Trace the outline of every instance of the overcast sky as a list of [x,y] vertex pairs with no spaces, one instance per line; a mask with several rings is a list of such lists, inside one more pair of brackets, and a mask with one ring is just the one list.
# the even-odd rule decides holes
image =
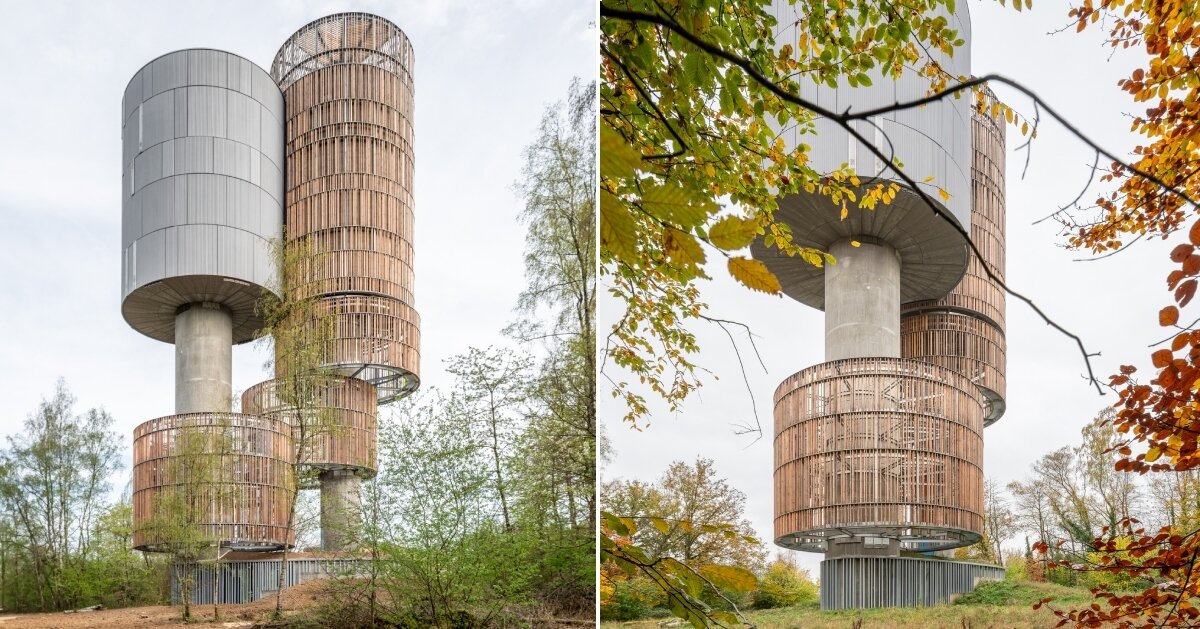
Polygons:
[[[672,460],[715,459],[717,471],[747,496],[747,515],[764,541],[772,541],[772,393],[786,376],[823,360],[823,314],[790,299],[752,293],[726,280],[724,269],[713,269],[714,280],[701,288],[711,316],[744,322],[754,329],[767,373],[751,360],[747,364],[753,403],[726,337],[719,329],[701,329],[699,363],[716,373],[676,416],[659,411],[644,433],[620,425],[621,410],[610,400],[602,378],[600,409],[615,456],[602,472],[603,478],[657,479]],[[1093,155],[1057,125],[1044,124],[1033,146],[1026,177],[1020,178],[1026,154],[1015,149],[1024,140],[1009,128],[1007,171],[1007,278],[1010,286],[1034,299],[1052,318],[1082,337],[1089,351],[1102,352],[1093,365],[1104,380],[1125,362],[1149,369],[1148,344],[1168,335],[1157,323],[1156,312],[1171,300],[1165,284],[1166,254],[1176,242],[1139,243],[1131,250],[1101,261],[1072,262],[1082,254],[1064,250],[1055,223],[1031,224],[1073,199],[1087,180]],[[973,73],[1000,73],[1026,84],[1104,147],[1124,155],[1135,143],[1126,113],[1136,109],[1114,84],[1145,58],[1139,50],[1109,59],[1096,28],[1077,35],[1072,24],[1062,35],[1047,34],[1068,25],[1066,1],[1035,0],[1033,12],[1018,13],[989,0],[968,3],[973,22]],[[1029,308],[1010,297],[1007,308],[1007,414],[985,432],[985,475],[1005,483],[1025,477],[1033,460],[1058,447],[1078,444],[1080,428],[1116,396],[1101,397],[1083,380],[1084,362],[1072,341],[1043,324]],[[733,424],[753,423],[755,408],[764,430],[762,439],[735,435]],[[1008,88],[994,88],[1003,100],[1032,117],[1032,106]],[[611,325],[615,312],[612,300],[601,303],[600,328]],[[820,554],[797,553],[797,558],[816,575]]]
[[[519,0],[514,2],[428,1],[100,2],[6,2],[0,3],[0,23],[6,26],[0,49],[0,181],[0,435],[13,433],[62,376],[79,399],[77,410],[102,405],[112,413],[127,447],[134,426],[174,410],[174,346],[144,337],[124,323],[120,313],[120,104],[126,83],[146,62],[173,50],[202,46],[234,52],[268,70],[277,48],[300,27],[321,16],[344,11],[368,11],[390,19],[407,33],[415,49],[415,204],[416,306],[422,318],[422,385],[445,384],[442,360],[474,346],[505,343],[500,335],[523,284],[524,228],[515,221],[521,205],[510,188],[520,173],[523,147],[534,139],[544,107],[565,97],[572,76],[592,77],[596,66],[595,5],[588,0]],[[248,343],[234,349],[234,395],[266,378],[264,349]],[[129,447],[125,448],[126,467],[116,485],[123,487],[128,477]]]

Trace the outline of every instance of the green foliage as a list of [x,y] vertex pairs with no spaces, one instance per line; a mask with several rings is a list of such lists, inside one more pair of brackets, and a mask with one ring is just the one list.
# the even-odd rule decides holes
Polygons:
[[819,603],[819,590],[806,571],[799,568],[793,563],[782,559],[777,559],[770,563],[759,581],[758,588],[753,595],[754,607],[763,609],[801,605],[813,605]]
[[615,582],[613,595],[600,604],[600,615],[602,620],[635,620],[665,614],[666,594],[650,578],[643,576],[637,576],[627,579],[623,579]]
[[[5,577],[0,587],[0,606],[10,610],[55,610],[88,605],[112,594],[101,589],[102,578],[93,583],[91,578],[124,563],[133,552],[128,546],[119,547],[98,530],[99,525],[113,523],[105,517],[109,506],[104,499],[110,488],[108,479],[120,466],[120,437],[112,430],[113,418],[101,408],[75,414],[75,399],[60,378],[53,395],[28,416],[21,429],[8,437],[7,445],[0,453],[0,567]],[[141,600],[151,588],[139,581],[130,593],[114,596],[114,600]]]

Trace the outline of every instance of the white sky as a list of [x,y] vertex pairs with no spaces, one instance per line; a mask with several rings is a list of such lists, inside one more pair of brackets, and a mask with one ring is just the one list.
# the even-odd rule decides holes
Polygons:
[[[137,70],[159,55],[182,48],[207,47],[236,52],[268,70],[277,48],[295,31],[317,17],[344,11],[368,11],[390,19],[406,32],[415,48],[416,104],[415,124],[416,306],[422,317],[422,385],[446,384],[441,361],[474,346],[505,343],[499,332],[509,320],[523,281],[524,228],[515,221],[521,206],[511,187],[520,174],[523,147],[533,140],[545,106],[565,97],[572,76],[592,77],[596,62],[596,7],[587,0],[518,0],[514,2],[426,1],[106,2],[81,0],[73,2],[0,2],[0,60],[0,230],[0,415],[0,435],[12,434],[62,375],[78,398],[78,410],[102,405],[112,413],[126,444],[126,468],[114,483],[119,491],[128,480],[130,434],[138,423],[174,412],[174,346],[144,337],[125,324],[120,313],[120,106],[124,87]],[[262,367],[267,352],[252,343],[234,348],[234,394],[270,376]]]
[[[635,432],[620,424],[621,411],[608,395],[608,385],[601,379],[600,414],[616,455],[602,471],[603,478],[657,479],[673,459],[714,458],[718,473],[747,495],[747,514],[763,540],[772,541],[772,393],[785,376],[823,360],[823,314],[792,300],[755,294],[733,283],[721,267],[710,272],[716,279],[701,288],[711,316],[744,322],[753,328],[767,373],[750,357],[746,365],[754,400],[752,404],[726,335],[716,328],[701,330],[702,364],[721,378],[707,383],[681,413],[673,416],[660,409],[645,432]],[[1026,178],[1020,179],[1025,154],[1013,152],[1024,140],[1011,128],[1008,133],[1007,221],[1007,279],[1010,286],[1034,299],[1052,318],[1082,337],[1089,350],[1103,352],[1092,364],[1103,382],[1123,363],[1137,364],[1144,374],[1149,367],[1149,344],[1169,335],[1157,325],[1157,310],[1171,301],[1165,282],[1167,252],[1179,241],[1146,243],[1103,261],[1072,262],[1082,254],[1063,250],[1055,223],[1031,224],[1073,199],[1087,180],[1093,154],[1056,124],[1044,124],[1034,144]],[[1073,25],[1062,35],[1047,34],[1069,24],[1064,0],[1035,0],[1033,12],[1018,13],[991,0],[971,0],[974,74],[999,73],[1024,83],[1103,146],[1121,155],[1135,145],[1125,113],[1137,110],[1115,84],[1143,59],[1140,50],[1108,59],[1109,49],[1099,47],[1099,30],[1076,34]],[[1008,375],[1007,414],[985,432],[985,474],[1004,483],[1025,477],[1033,461],[1057,447],[1079,444],[1079,429],[1116,396],[1101,397],[1083,380],[1084,363],[1072,341],[1043,324],[1029,308],[1010,297],[1007,309]],[[752,421],[755,408],[764,430],[762,439],[735,435],[733,425]],[[1032,105],[1005,87],[995,88],[1002,99],[1032,117]],[[612,299],[601,303],[600,330],[607,330],[616,314]],[[816,576],[820,555],[797,552],[797,558]],[[1184,321],[1196,316],[1194,305],[1181,314]]]

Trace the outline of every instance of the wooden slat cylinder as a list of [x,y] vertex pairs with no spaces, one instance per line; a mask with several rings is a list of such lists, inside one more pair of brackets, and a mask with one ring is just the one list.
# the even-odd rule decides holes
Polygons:
[[181,491],[184,466],[177,455],[177,445],[184,431],[196,431],[212,437],[211,444],[224,443],[223,452],[205,451],[201,455],[221,457],[211,475],[207,475],[196,499],[209,505],[199,524],[202,535],[217,541],[223,546],[240,550],[272,550],[294,545],[295,535],[286,527],[292,492],[289,467],[294,456],[290,427],[278,419],[238,413],[191,413],[162,417],[148,421],[135,428],[133,438],[133,544],[136,549],[155,552],[167,550],[174,541],[157,522],[163,514],[155,512],[159,499],[171,492]]
[[956,371],[921,361],[884,357],[847,359],[819,364],[792,375],[775,392],[775,543],[793,549],[824,551],[826,538],[833,535],[873,535],[899,539],[903,548],[929,550],[967,545],[979,539],[982,528],[983,399],[971,380]]
[[307,238],[316,251],[317,261],[297,290],[301,296],[321,296],[337,319],[337,338],[329,349],[328,363],[347,375],[356,375],[375,384],[380,401],[390,401],[415,391],[419,380],[419,318],[414,308],[413,239],[413,52],[407,36],[390,21],[366,13],[342,13],[321,18],[300,29],[278,51],[271,73],[283,90],[286,107],[286,236],[292,240]]
[[1006,391],[1005,318],[1006,295],[1000,285],[988,277],[984,265],[1003,280],[1005,265],[1005,140],[1003,122],[978,111],[973,117],[973,153],[972,176],[973,204],[971,233],[973,242],[983,255],[984,261],[972,255],[966,274],[956,288],[940,300],[914,302],[902,305],[901,356],[930,362],[958,370],[972,378],[989,401],[984,423],[989,425],[999,419],[1004,412]]
[[[313,406],[319,406],[328,416],[310,424],[325,424],[309,438],[310,443],[301,455],[303,465],[322,470],[349,469],[369,478],[377,471],[377,442],[376,438],[377,396],[375,387],[364,381],[351,378],[333,378],[323,387],[320,398]],[[264,415],[296,427],[297,410],[279,398],[279,380],[270,380],[258,384],[245,391],[242,396],[242,412]]]

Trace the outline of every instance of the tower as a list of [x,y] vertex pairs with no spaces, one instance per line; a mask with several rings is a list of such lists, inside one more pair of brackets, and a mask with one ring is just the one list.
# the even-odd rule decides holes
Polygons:
[[[818,269],[756,242],[751,251],[775,273],[788,296],[825,312],[825,362],[799,371],[780,384],[774,395],[775,543],[786,548],[825,553],[821,568],[821,606],[826,609],[933,604],[973,588],[976,579],[1003,576],[1000,569],[982,565],[920,559],[920,554],[969,545],[979,540],[983,529],[983,428],[1004,413],[1003,291],[982,270],[985,263],[999,276],[1003,271],[1003,128],[985,114],[973,113],[968,100],[948,98],[920,107],[893,112],[851,125],[886,155],[893,151],[905,161],[905,171],[937,207],[935,212],[862,143],[828,119],[817,119],[815,138],[793,128],[782,133],[789,148],[808,142],[814,168],[825,173],[847,164],[866,188],[879,183],[900,185],[893,201],[872,211],[852,211],[844,220],[825,196],[803,193],[781,197],[776,217],[792,226],[795,243],[830,251],[837,263]],[[832,111],[872,109],[924,97],[928,84],[910,71],[897,80],[874,72],[871,87],[833,89],[803,82],[800,95]],[[965,6],[944,16],[967,42],[951,57],[934,51],[929,54],[953,76],[970,75],[970,23]],[[801,15],[785,1],[772,7],[781,27],[779,42],[796,41]],[[969,233],[987,260],[974,259],[958,227]],[[950,194],[943,203],[938,187]]]
[[301,296],[317,298],[318,315],[332,320],[333,336],[319,350],[321,364],[336,374],[317,396],[336,428],[308,442],[298,463],[315,474],[322,494],[322,548],[331,551],[348,550],[345,533],[356,526],[360,483],[377,472],[376,427],[378,406],[411,394],[419,386],[419,320],[413,300],[413,52],[407,36],[387,19],[364,13],[342,13],[321,18],[299,29],[278,51],[269,73],[235,54],[212,50],[186,50],[165,54],[137,71],[126,90],[123,105],[122,310],[127,323],[144,334],[176,345],[176,414],[146,422],[134,431],[134,546],[147,551],[166,550],[173,540],[152,525],[155,502],[181,484],[172,464],[181,456],[179,436],[184,429],[222,437],[230,451],[207,453],[229,462],[212,486],[204,527],[219,546],[239,550],[271,551],[293,546],[296,534],[287,525],[291,492],[310,488],[292,486],[288,467],[296,460],[296,432],[302,411],[281,401],[278,378],[293,374],[277,359],[276,378],[249,388],[241,397],[241,413],[232,413],[231,347],[262,334],[259,299],[279,290],[273,241],[311,244],[314,255],[295,291]]

